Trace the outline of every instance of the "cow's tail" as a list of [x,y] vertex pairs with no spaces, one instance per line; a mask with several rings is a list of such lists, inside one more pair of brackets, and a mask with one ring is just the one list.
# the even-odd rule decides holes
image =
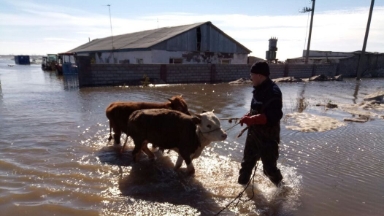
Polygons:
[[112,128],[111,125],[111,121],[109,121],[110,132],[109,136],[110,135],[108,139],[108,143],[109,142],[112,140],[112,136],[111,132]]

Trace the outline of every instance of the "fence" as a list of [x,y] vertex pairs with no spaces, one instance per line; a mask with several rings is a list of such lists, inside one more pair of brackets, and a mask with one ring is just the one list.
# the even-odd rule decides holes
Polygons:
[[[251,65],[243,64],[90,64],[89,57],[79,56],[77,61],[79,73],[79,83],[80,87],[93,86],[135,85],[140,85],[146,75],[152,83],[216,83],[233,81],[242,78],[249,78],[250,69]],[[336,64],[311,65],[301,64],[270,64],[271,78],[285,77],[292,76],[299,78],[307,78],[316,75],[323,74],[329,76],[333,76],[341,74],[347,77],[352,77],[356,75],[357,62],[356,56]],[[384,56],[369,59],[366,70],[379,67],[384,67],[382,62]]]

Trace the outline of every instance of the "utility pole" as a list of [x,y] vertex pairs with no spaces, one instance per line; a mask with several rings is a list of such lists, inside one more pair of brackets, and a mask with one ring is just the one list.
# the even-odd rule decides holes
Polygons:
[[363,67],[365,60],[365,53],[367,41],[369,33],[370,25],[372,14],[373,9],[374,5],[374,0],[371,0],[371,4],[370,8],[369,15],[367,23],[366,32],[365,34],[363,46],[359,61],[357,71],[357,75],[356,79],[359,80],[360,80]]
[[315,8],[315,0],[311,0],[312,2],[312,8],[305,7],[301,12],[302,13],[311,12],[310,31],[309,29],[308,43],[307,46],[306,55],[305,64],[308,64],[308,60],[310,47],[311,37],[313,21],[314,12]]

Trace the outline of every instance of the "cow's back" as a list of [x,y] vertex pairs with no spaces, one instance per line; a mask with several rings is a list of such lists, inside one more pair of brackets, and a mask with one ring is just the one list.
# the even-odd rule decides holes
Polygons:
[[132,138],[141,141],[145,140],[164,149],[181,148],[188,148],[189,152],[194,152],[200,144],[196,132],[196,126],[192,119],[192,117],[178,111],[163,109],[145,109],[143,110],[134,111],[130,117],[128,123],[128,129]]
[[111,121],[113,126],[115,126],[119,128],[125,133],[127,133],[127,122],[129,117],[134,111],[142,109],[164,108],[168,107],[168,103],[159,103],[137,102],[113,102],[108,106],[106,110],[106,115],[110,122]]

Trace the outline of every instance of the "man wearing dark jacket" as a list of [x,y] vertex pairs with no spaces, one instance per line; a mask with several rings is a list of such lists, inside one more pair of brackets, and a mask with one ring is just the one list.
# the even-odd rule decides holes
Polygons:
[[245,145],[243,158],[239,174],[238,183],[244,185],[249,182],[254,166],[259,159],[262,160],[264,173],[277,187],[282,180],[282,176],[280,171],[277,167],[277,160],[279,156],[278,147],[280,140],[280,120],[283,116],[282,107],[282,94],[279,88],[269,77],[269,65],[265,62],[258,62],[251,66],[251,77],[254,89],[250,112],[240,120],[241,125],[245,124],[249,127]]

